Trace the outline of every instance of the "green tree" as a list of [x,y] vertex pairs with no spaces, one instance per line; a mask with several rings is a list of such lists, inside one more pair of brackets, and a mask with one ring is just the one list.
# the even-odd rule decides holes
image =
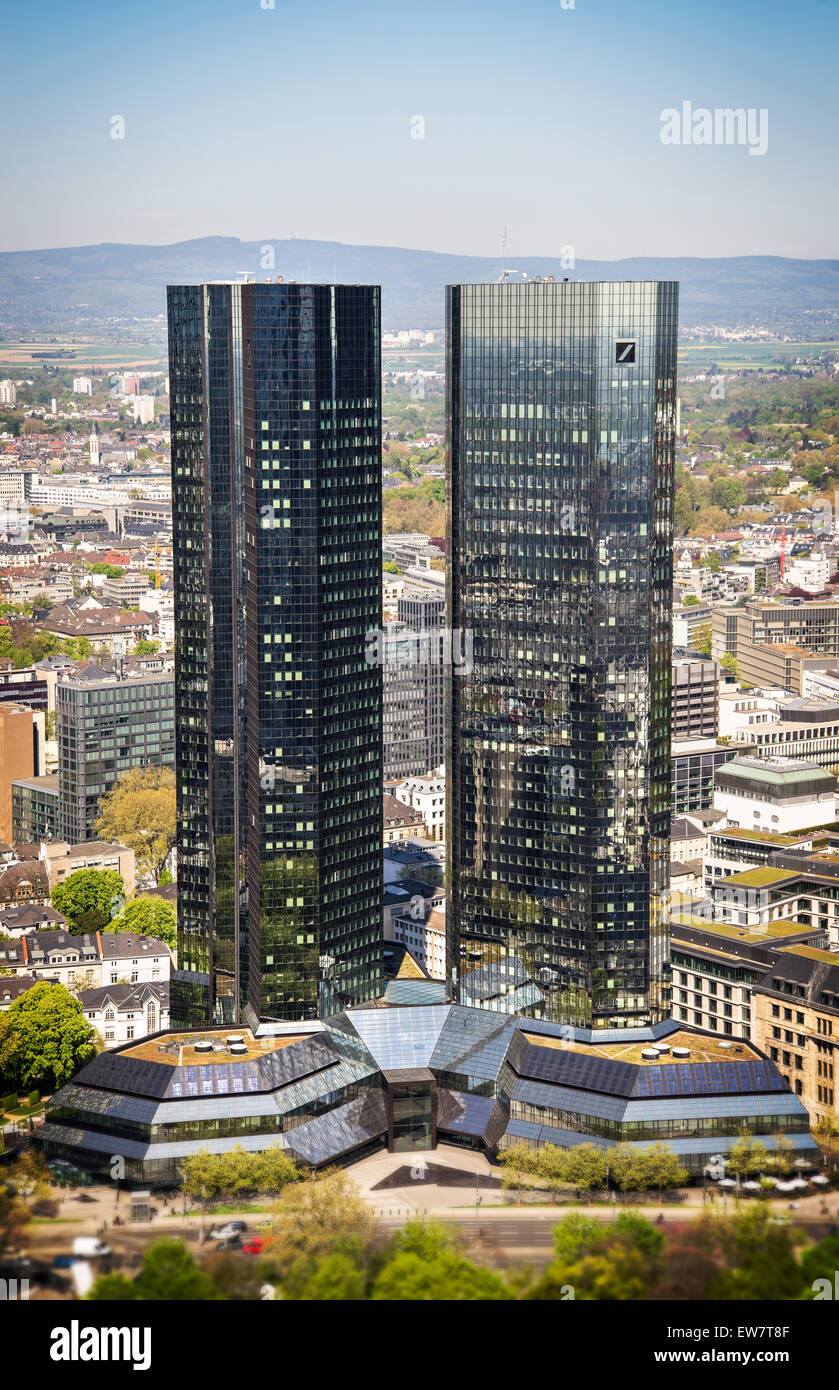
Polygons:
[[711,1287],[710,1297],[721,1300],[769,1300],[786,1301],[800,1298],[806,1286],[805,1274],[795,1255],[795,1234],[788,1226],[773,1224],[770,1210],[764,1205],[750,1204],[719,1224],[718,1241],[727,1266]]
[[100,804],[100,816],[96,824],[97,832],[106,840],[119,842],[134,850],[138,869],[142,873],[149,873],[157,884],[176,840],[176,797],[174,771],[168,767],[146,766],[132,769],[121,776]]
[[179,1165],[182,1189],[188,1197],[198,1202],[203,1216],[212,1202],[223,1190],[224,1171],[220,1160],[222,1155],[212,1154],[207,1149],[201,1149],[181,1159]]
[[345,1251],[336,1251],[321,1260],[306,1280],[297,1294],[298,1298],[305,1301],[360,1301],[365,1298],[366,1278],[364,1269]]
[[662,1143],[655,1143],[641,1151],[640,1158],[641,1169],[644,1175],[644,1186],[651,1189],[658,1189],[660,1203],[662,1200],[663,1190],[684,1186],[688,1179],[688,1172],[680,1165],[676,1154]]
[[112,927],[113,931],[124,931],[155,938],[161,940],[173,950],[177,948],[177,917],[174,905],[166,900],[154,897],[139,896],[127,903],[118,917],[113,920]]
[[739,681],[740,675],[738,663],[731,653],[725,653],[720,660],[720,666],[724,669],[728,671]]
[[153,1243],[145,1253],[141,1270],[134,1283],[139,1298],[143,1301],[205,1301],[219,1299],[219,1294],[210,1277],[199,1268],[183,1241],[175,1238],[161,1238]]
[[768,1163],[768,1152],[765,1145],[757,1138],[743,1130],[740,1136],[730,1148],[727,1157],[727,1165],[730,1171],[742,1179],[753,1173],[765,1171]]
[[62,985],[44,984],[35,985],[20,996],[8,1009],[8,1033],[4,1048],[4,1075],[15,1079],[23,1087],[38,1085],[42,1091],[56,1089],[70,1079],[82,1065],[95,1055],[94,1034],[84,1015],[80,1002]]
[[593,1189],[604,1188],[607,1180],[607,1155],[598,1145],[588,1143],[575,1146],[564,1152],[561,1168],[562,1179],[578,1191],[590,1194]]
[[295,1265],[305,1267],[308,1273],[317,1262],[337,1250],[368,1245],[376,1229],[375,1219],[348,1174],[341,1169],[305,1176],[303,1180],[286,1186],[273,1210],[271,1233],[266,1236],[266,1255],[271,1259],[281,1278],[287,1276]]
[[835,1288],[834,1280],[839,1267],[839,1235],[830,1234],[804,1252],[801,1262],[804,1278],[811,1285],[818,1279],[827,1279],[832,1289]]
[[370,1295],[372,1300],[403,1301],[508,1301],[516,1297],[501,1276],[469,1261],[463,1254],[456,1238],[439,1222],[409,1222],[404,1229],[396,1234],[384,1256],[384,1266],[375,1278]]
[[498,1274],[476,1265],[451,1251],[444,1251],[427,1261],[415,1254],[407,1253],[398,1255],[386,1265],[374,1283],[371,1293],[372,1300],[399,1301],[497,1301],[514,1299],[514,1294]]
[[775,1144],[774,1149],[769,1158],[768,1163],[774,1173],[781,1177],[786,1177],[793,1171],[795,1162],[795,1147],[791,1140],[782,1132],[778,1131],[774,1136]]
[[138,656],[151,655],[156,653],[159,649],[159,643],[152,639],[140,639],[135,645],[133,649],[133,655]]
[[502,1188],[517,1188],[520,1202],[524,1187],[532,1187],[539,1173],[539,1162],[536,1151],[523,1144],[516,1144],[502,1151],[499,1155],[499,1162],[502,1168]]
[[80,869],[54,887],[51,893],[51,903],[67,920],[69,931],[75,935],[109,928],[114,917],[118,916],[125,901],[125,886],[121,875],[113,870]]
[[88,1301],[138,1301],[140,1296],[134,1282],[121,1273],[110,1273],[99,1276],[86,1296]]

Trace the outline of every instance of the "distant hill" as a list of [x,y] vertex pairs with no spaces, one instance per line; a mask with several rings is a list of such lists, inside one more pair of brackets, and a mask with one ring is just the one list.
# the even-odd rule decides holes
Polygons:
[[[0,336],[53,332],[118,334],[140,322],[163,340],[166,284],[233,278],[246,270],[259,279],[269,274],[299,280],[381,283],[384,328],[440,328],[444,321],[443,287],[448,283],[495,280],[500,272],[497,259],[451,255],[388,247],[358,246],[307,240],[244,241],[226,237],[209,237],[163,246],[118,244],[0,253]],[[573,271],[564,270],[558,257],[514,257],[518,272],[576,279],[675,279],[681,282],[681,324],[754,322],[814,337],[839,335],[839,260],[802,260],[771,256],[724,258],[636,258],[618,261],[578,261]],[[274,266],[265,268],[264,247],[273,246]]]

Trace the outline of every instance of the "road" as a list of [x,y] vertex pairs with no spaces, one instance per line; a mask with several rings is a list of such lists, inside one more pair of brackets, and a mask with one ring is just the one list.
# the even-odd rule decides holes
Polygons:
[[[401,1228],[408,1219],[439,1220],[457,1229],[471,1253],[499,1269],[512,1264],[545,1265],[551,1258],[553,1250],[552,1230],[569,1208],[532,1208],[484,1207],[476,1216],[474,1206],[424,1213],[406,1207],[378,1217],[381,1228],[389,1234]],[[200,1217],[157,1216],[150,1225],[107,1227],[105,1236],[114,1253],[116,1265],[122,1264],[129,1272],[137,1268],[148,1245],[165,1234],[186,1240],[199,1259],[215,1250],[215,1241],[202,1242]],[[71,1250],[73,1237],[82,1234],[94,1234],[99,1224],[84,1215],[70,1223],[29,1227],[25,1236],[25,1247],[32,1256],[46,1259]],[[629,1209],[655,1222],[663,1215],[663,1226],[687,1226],[701,1214],[701,1207],[633,1207]],[[804,1227],[815,1241],[836,1225],[832,1215],[827,1218],[817,1210],[786,1213],[796,1226]],[[622,1209],[595,1205],[573,1209],[587,1216],[610,1223]],[[250,1230],[266,1217],[246,1218]],[[214,1218],[216,1230],[230,1217]]]

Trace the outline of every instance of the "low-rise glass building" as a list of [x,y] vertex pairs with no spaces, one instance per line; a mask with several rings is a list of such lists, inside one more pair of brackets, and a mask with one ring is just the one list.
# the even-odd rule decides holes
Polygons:
[[434,981],[393,981],[381,1002],[343,1011],[321,1023],[264,1025],[232,1035],[215,1030],[159,1034],[100,1055],[50,1101],[39,1137],[48,1160],[108,1179],[115,1154],[125,1158],[125,1179],[148,1187],[177,1184],[181,1159],[201,1149],[220,1152],[239,1144],[249,1151],[280,1144],[299,1162],[314,1168],[357,1160],[372,1150],[427,1151],[444,1141],[494,1153],[513,1144],[572,1146],[590,1141],[602,1147],[665,1141],[689,1171],[699,1173],[713,1154],[725,1152],[743,1131],[759,1135],[770,1151],[784,1133],[802,1159],[819,1158],[804,1106],[775,1065],[750,1042],[689,1030],[671,1018],[649,1028],[591,1031],[451,1004]]

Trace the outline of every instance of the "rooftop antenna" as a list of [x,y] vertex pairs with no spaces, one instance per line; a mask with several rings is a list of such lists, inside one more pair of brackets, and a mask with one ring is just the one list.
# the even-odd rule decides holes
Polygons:
[[505,267],[505,255],[507,236],[507,229],[506,225],[503,232],[499,237],[501,256],[501,274],[496,283],[501,284],[505,282],[508,276],[519,272],[511,268],[509,269]]

